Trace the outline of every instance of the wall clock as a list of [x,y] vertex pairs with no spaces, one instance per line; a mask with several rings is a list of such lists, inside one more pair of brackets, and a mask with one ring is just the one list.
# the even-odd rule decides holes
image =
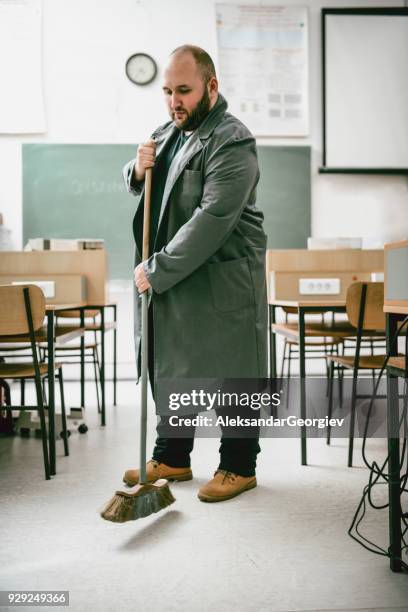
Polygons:
[[136,53],[128,58],[125,69],[126,70],[126,74],[130,81],[138,85],[146,85],[153,81],[157,74],[157,65],[154,59],[146,53]]

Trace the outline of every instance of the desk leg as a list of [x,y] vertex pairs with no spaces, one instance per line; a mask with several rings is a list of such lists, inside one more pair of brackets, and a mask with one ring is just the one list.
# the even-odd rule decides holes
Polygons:
[[114,311],[114,322],[115,324],[113,338],[113,405],[116,406],[117,404],[117,327],[116,329],[117,321],[117,306],[116,303],[113,307]]
[[[399,431],[398,433],[399,410],[398,385],[398,378],[387,373],[387,426],[388,436],[389,478],[388,488],[389,494],[389,552],[391,556],[390,563],[390,569],[394,572],[402,572],[401,555],[401,543],[402,539],[401,528],[400,474]],[[386,315],[387,325],[387,351],[391,354],[397,354],[397,340],[391,346],[391,339],[396,336],[397,322],[391,315]]]
[[100,310],[101,314],[101,373],[100,377],[101,389],[101,425],[106,426],[105,404],[105,310],[102,306]]
[[48,412],[49,434],[50,475],[56,475],[56,451],[55,428],[55,359],[54,348],[55,326],[55,315],[52,310],[47,312],[47,337],[48,359]]
[[[303,309],[299,307],[298,311],[299,325],[299,359],[300,381],[300,419],[306,419],[306,389],[305,366],[305,313]],[[306,426],[301,426],[301,465],[307,465],[307,449]]]
[[272,326],[275,322],[275,306],[269,304],[269,324],[268,328],[269,332],[269,352],[270,374],[270,379],[276,379],[276,335],[272,330]]
[[[80,404],[82,409],[86,408],[85,407],[85,331],[80,340],[80,369],[81,391],[81,399]],[[83,328],[85,325],[85,316],[84,309],[80,309],[80,326]]]

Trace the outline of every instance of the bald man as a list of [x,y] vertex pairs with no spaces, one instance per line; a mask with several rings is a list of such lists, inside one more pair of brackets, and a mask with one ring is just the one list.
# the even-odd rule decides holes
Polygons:
[[[136,245],[134,277],[135,281],[135,349],[140,374],[140,293],[150,290],[149,325],[149,374],[153,395],[156,399],[161,380],[263,378],[267,375],[267,310],[265,276],[266,237],[262,227],[263,215],[255,206],[255,191],[259,176],[255,141],[248,129],[236,118],[227,112],[227,102],[219,92],[214,64],[208,53],[199,47],[185,45],[174,50],[164,72],[163,93],[171,121],[158,128],[149,139],[138,147],[136,159],[124,166],[124,178],[129,192],[141,196],[134,216],[133,229]],[[219,452],[220,461],[212,479],[198,490],[200,501],[224,501],[256,486],[256,459],[259,452],[259,428],[253,427],[238,435],[223,427]],[[152,482],[160,478],[181,481],[192,480],[190,456],[194,442],[194,427],[184,427],[173,436],[168,415],[161,415],[157,427],[157,437],[151,460],[147,463],[147,478]],[[141,263],[144,180],[147,167],[153,169],[151,215],[150,258]],[[124,480],[129,486],[138,483],[139,469],[125,471]]]

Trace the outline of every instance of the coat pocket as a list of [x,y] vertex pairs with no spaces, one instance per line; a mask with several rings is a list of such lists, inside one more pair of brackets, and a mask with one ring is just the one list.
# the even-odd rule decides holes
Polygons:
[[201,196],[203,187],[202,184],[201,172],[198,170],[192,170],[186,169],[183,171],[182,192],[183,195],[187,195],[193,197]]
[[[194,210],[200,202],[202,195],[202,188],[201,173],[200,171],[184,170],[178,182],[176,191],[172,197],[173,200],[177,202],[177,207],[183,215],[191,216]],[[183,218],[180,222],[185,223],[187,219]]]
[[210,283],[213,303],[216,310],[223,312],[231,312],[245,308],[254,304],[253,293],[252,280],[249,267],[248,258],[244,257],[239,259],[213,263],[208,265]]

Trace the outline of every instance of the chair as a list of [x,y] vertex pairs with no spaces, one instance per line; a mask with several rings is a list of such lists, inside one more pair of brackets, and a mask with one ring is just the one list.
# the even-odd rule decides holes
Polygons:
[[[308,359],[323,359],[325,362],[327,378],[329,374],[326,361],[327,356],[334,353],[338,354],[338,350],[342,347],[343,342],[343,338],[323,337],[306,337],[305,342],[305,351]],[[285,366],[285,362],[287,362],[287,373],[288,383],[291,376],[291,363],[294,358],[298,358],[299,351],[298,348],[299,343],[297,339],[293,339],[285,337],[284,342],[281,370],[281,378],[284,378]],[[289,324],[289,315],[297,315],[297,309],[290,307],[283,307],[285,314],[285,324]],[[316,313],[321,315],[321,323],[324,324],[324,313]]]
[[[11,406],[10,392],[6,393],[6,404],[10,407],[9,410],[38,410],[40,420],[45,479],[50,480],[50,471],[44,401],[42,389],[42,380],[48,376],[48,364],[39,362],[36,340],[36,333],[42,326],[45,315],[45,297],[40,288],[34,285],[23,285],[17,286],[5,285],[0,287],[0,336],[4,337],[21,335],[26,336],[30,344],[32,361],[23,363],[0,363],[0,381],[32,379],[35,383],[37,406]],[[65,456],[69,454],[63,386],[62,365],[55,362],[59,384],[61,399],[64,450]]]
[[[90,350],[91,362],[94,366],[94,373],[98,406],[98,412],[101,412],[99,398],[98,378],[101,386],[105,384],[105,378],[102,374],[102,367],[101,360],[98,353],[98,348],[102,341],[102,335],[112,330],[113,334],[113,405],[116,406],[117,388],[117,336],[116,305],[113,303],[108,306],[113,307],[114,317],[113,321],[103,321],[97,319],[100,314],[99,309],[86,309],[84,312],[85,320],[84,320],[86,332],[93,332],[93,341],[87,341],[84,348]],[[58,313],[57,325],[59,325],[59,319],[70,318],[72,325],[80,325],[80,320],[79,311],[72,310]],[[80,358],[80,347],[67,346],[66,350],[72,350],[73,353],[77,352],[78,357]],[[84,388],[81,392],[81,397],[84,397]],[[100,337],[98,342],[97,332],[100,332]],[[104,419],[104,415],[102,415],[102,422]]]
[[[358,399],[367,398],[367,395],[358,395],[358,375],[361,370],[375,372],[383,367],[386,355],[361,355],[362,339],[370,336],[377,338],[385,335],[385,316],[383,312],[384,296],[384,284],[377,282],[364,283],[356,282],[349,286],[346,298],[346,309],[349,322],[356,329],[355,348],[354,355],[331,355],[327,358],[330,364],[329,373],[329,385],[328,418],[332,417],[333,397],[333,381],[335,368],[339,371],[352,370],[352,390],[349,433],[348,466],[352,468],[356,404]],[[327,435],[327,443],[330,444],[331,430],[328,426]]]
[[[100,366],[98,352],[98,346],[96,340],[94,342],[90,341],[85,341],[84,348],[84,364],[89,363],[93,365],[95,387],[96,391],[97,409],[99,414],[101,411],[99,387],[100,381]],[[68,344],[55,347],[55,356],[63,358],[65,364],[73,364],[80,363],[81,355],[81,346],[77,343],[68,343]],[[46,343],[40,343],[40,349],[41,361],[43,362],[47,360],[48,352]]]

